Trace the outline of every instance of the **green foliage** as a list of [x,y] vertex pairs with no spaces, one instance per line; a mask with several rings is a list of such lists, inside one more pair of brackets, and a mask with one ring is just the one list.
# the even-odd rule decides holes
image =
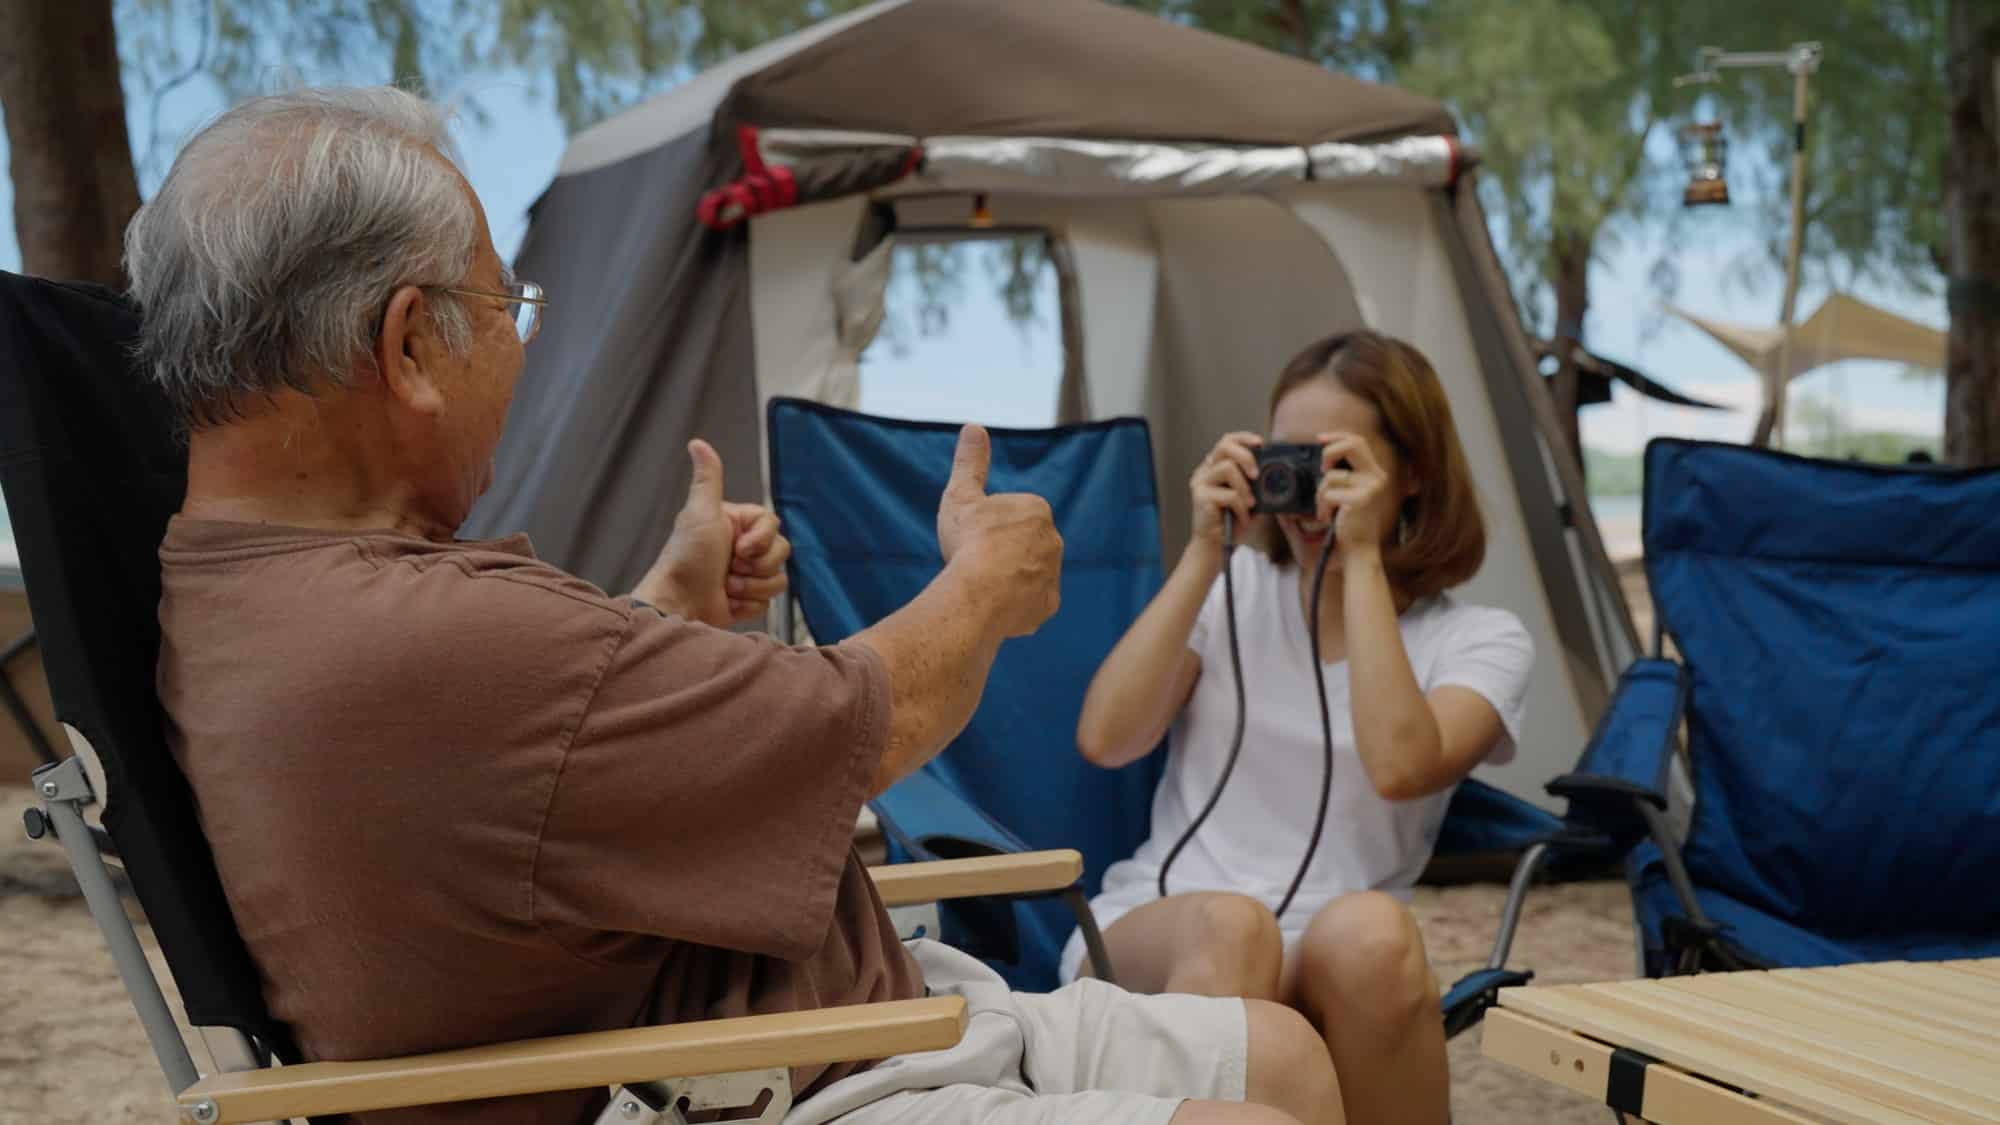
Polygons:
[[470,80],[511,70],[543,86],[572,132],[732,54],[854,8],[866,0],[117,0],[117,18],[127,77],[135,95],[148,98],[199,76],[233,100],[280,84],[338,75],[350,80],[404,83],[446,97]]
[[[1786,450],[1802,456],[1890,464],[1905,463],[1913,451],[1922,450],[1938,461],[1943,461],[1940,437],[1886,430],[1859,430],[1842,428],[1833,406],[1810,396],[1795,396],[1789,407],[1793,413],[1793,439],[1785,445]],[[1625,497],[1643,494],[1643,454],[1608,451],[1586,446],[1584,452],[1589,492],[1592,497]]]
[[1405,85],[1451,104],[1481,155],[1483,200],[1502,228],[1497,232],[1524,315],[1532,325],[1547,325],[1550,316],[1549,287],[1564,247],[1598,248],[1657,211],[1660,193],[1652,189],[1662,171],[1648,159],[1648,144],[1671,112],[1673,59],[1681,45],[1670,26],[1652,7],[1604,0],[1521,0],[1501,6],[1474,0],[1440,0],[1428,10],[1412,60],[1397,76]]
[[750,48],[859,7],[869,0],[504,0],[493,62],[554,74],[557,109],[574,131],[659,88]]
[[1641,494],[1643,479],[1643,459],[1640,453],[1618,453],[1585,446],[1584,456],[1589,492],[1592,496],[1636,496]]
[[1923,450],[1936,462],[1943,462],[1941,441],[1935,436],[1910,434],[1901,432],[1868,430],[1843,432],[1826,438],[1813,438],[1787,446],[1791,451],[1806,456],[1891,464],[1905,462],[1912,451]]
[[1795,393],[1788,406],[1794,440],[1786,447],[1791,451],[1807,456],[1889,463],[1903,462],[1912,450],[1923,450],[1938,460],[1942,460],[1940,438],[1936,435],[1922,435],[1890,431],[1849,429],[1844,426],[1838,410],[1830,401],[1817,396]]
[[1407,62],[1415,45],[1414,32],[1434,0],[1116,0],[1126,5],[1158,14],[1164,18],[1297,56],[1361,77],[1387,80],[1397,66]]

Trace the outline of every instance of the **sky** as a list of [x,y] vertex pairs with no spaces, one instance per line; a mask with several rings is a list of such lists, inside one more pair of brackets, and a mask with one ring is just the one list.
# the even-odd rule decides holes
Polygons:
[[[1699,411],[1650,402],[1620,387],[1610,403],[1584,410],[1585,444],[1606,451],[1633,452],[1660,433],[1743,441],[1754,426],[1758,392],[1752,373],[1741,361],[1692,327],[1665,315],[1646,278],[1660,247],[1643,230],[1607,253],[1592,269],[1592,303],[1585,334],[1591,349],[1637,368],[1689,395],[1729,405],[1729,411]],[[1041,326],[1025,334],[1001,312],[982,271],[974,270],[943,337],[911,340],[902,354],[879,342],[863,363],[863,409],[908,417],[934,417],[951,410],[956,384],[979,387],[989,421],[1027,426],[1051,420],[1060,359],[1050,283],[1043,286]],[[455,130],[467,176],[483,200],[498,249],[510,256],[527,230],[527,209],[552,178],[565,144],[565,131],[552,106],[527,76],[483,78],[450,96],[475,96],[484,114],[461,116]],[[1675,257],[1683,281],[1675,300],[1695,313],[1753,324],[1775,324],[1783,277],[1772,268],[1747,283],[1723,284],[1729,265],[1754,243],[1763,211],[1740,195],[1736,207],[1704,209]],[[1848,428],[1897,430],[1925,436],[1940,431],[1943,381],[1905,379],[1895,365],[1848,361],[1799,379],[1793,392],[1830,399]],[[161,104],[158,144],[151,135],[151,106],[131,106],[133,142],[142,155],[141,190],[150,193],[163,173],[165,160],[142,160],[148,151],[166,155],[225,104],[215,90],[199,79],[175,91]],[[1859,294],[1919,321],[1940,327],[1946,323],[1942,299],[1900,290],[1862,287]],[[0,268],[17,269],[20,263],[12,222],[0,220]],[[1800,294],[1798,318],[1807,317],[1826,294],[1809,287]],[[310,81],[372,81],[379,75],[305,74]],[[0,176],[0,215],[12,215],[11,185]],[[911,299],[907,284],[891,288],[891,310]]]

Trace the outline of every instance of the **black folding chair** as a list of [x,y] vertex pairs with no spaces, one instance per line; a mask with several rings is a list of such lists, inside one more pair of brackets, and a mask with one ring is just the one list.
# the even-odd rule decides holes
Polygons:
[[[601,1122],[682,1122],[686,1111],[751,1106],[757,1121],[776,1122],[792,1104],[788,1067],[944,1048],[958,1041],[966,1016],[962,999],[945,997],[508,1043],[383,1062],[302,1063],[290,1030],[266,1010],[256,966],[237,932],[183,776],[166,748],[154,680],[158,646],[158,543],[185,489],[185,454],[161,394],[130,368],[136,313],[118,295],[94,286],[53,283],[0,272],[0,481],[13,523],[57,715],[76,754],[33,773],[40,804],[26,815],[28,833],[59,839],[185,1119],[201,1125],[339,1114],[561,1090],[613,1087]],[[890,905],[914,905],[941,897],[1069,885],[1081,871],[1081,858],[1072,853],[1041,853],[998,873],[990,862],[908,866],[877,884]],[[204,1078],[155,979],[109,874],[106,861],[123,865],[161,947],[186,1014],[213,1064]],[[102,810],[102,830],[84,820],[92,805]]]

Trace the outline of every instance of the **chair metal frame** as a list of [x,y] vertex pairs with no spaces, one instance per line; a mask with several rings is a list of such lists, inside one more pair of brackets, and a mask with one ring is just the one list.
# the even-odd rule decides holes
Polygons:
[[[967,1015],[962,998],[938,997],[770,1016],[586,1034],[395,1060],[273,1065],[274,1059],[237,1028],[194,1027],[212,1064],[205,1076],[177,1023],[130,920],[112,872],[118,856],[108,834],[90,824],[86,814],[106,796],[104,774],[86,737],[65,723],[74,754],[35,771],[30,780],[40,801],[23,818],[30,838],[53,836],[60,843],[184,1121],[199,1125],[258,1122],[604,1085],[612,1087],[598,1125],[685,1125],[689,1114],[718,1109],[756,1113],[731,1119],[776,1125],[793,1106],[789,1066],[861,1059],[950,1047],[959,1040]],[[1054,851],[876,869],[878,891],[896,914],[935,922],[937,900],[960,895],[1030,893],[1070,886],[1083,865],[1076,852]]]

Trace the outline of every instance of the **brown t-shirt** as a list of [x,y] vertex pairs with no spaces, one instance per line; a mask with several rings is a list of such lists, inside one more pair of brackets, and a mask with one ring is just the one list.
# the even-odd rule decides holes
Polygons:
[[[437,543],[393,532],[342,533],[175,518],[162,546],[160,690],[172,749],[190,781],[236,922],[262,974],[268,1005],[314,1060],[383,1057],[546,1035],[919,997],[924,987],[849,843],[888,733],[890,692],[881,660],[866,648],[797,649],[688,622],[604,592],[535,559],[524,537],[485,543]],[[586,1091],[365,1116],[368,1122],[563,1123],[589,1117],[602,1092]],[[794,1071],[801,1094],[854,1070],[852,1065]]]

